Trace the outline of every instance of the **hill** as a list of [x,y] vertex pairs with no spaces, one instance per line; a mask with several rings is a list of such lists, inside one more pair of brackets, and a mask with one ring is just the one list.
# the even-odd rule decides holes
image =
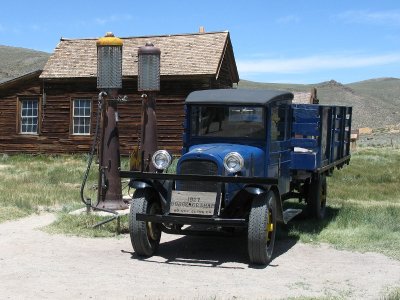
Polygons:
[[395,125],[400,125],[400,79],[394,78],[379,78],[348,84],[342,84],[333,80],[312,85],[292,84],[259,83],[245,80],[240,81],[238,88],[259,88],[284,90],[288,90],[294,92],[308,92],[312,87],[316,87],[318,92],[318,97],[321,104],[335,104],[340,105],[353,106],[353,128],[365,127],[380,128]]
[[[380,128],[395,125],[400,126],[400,79],[396,78],[378,78],[349,84],[342,84],[333,80],[312,85],[292,84],[261,83],[243,80],[240,81],[238,88],[267,89],[289,90],[295,92],[309,92],[312,87],[316,87],[318,91],[318,96],[321,104],[333,104],[353,106],[353,128],[365,127]],[[49,53],[22,48],[3,46],[0,45],[0,83],[36,70],[43,68],[50,55]]]
[[5,46],[0,46],[0,83],[14,78],[28,73],[43,68],[48,59],[50,55],[49,53],[38,51],[28,49]]

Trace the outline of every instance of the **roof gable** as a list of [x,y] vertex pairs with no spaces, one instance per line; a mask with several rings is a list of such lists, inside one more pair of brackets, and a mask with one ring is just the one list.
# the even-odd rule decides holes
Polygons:
[[[206,75],[217,77],[221,63],[227,52],[230,56],[233,53],[228,32],[215,32],[213,33],[204,33],[180,35],[172,35],[122,38],[124,43],[123,48],[123,76],[128,77],[137,76],[137,52],[139,47],[144,46],[147,42],[151,42],[161,50],[161,76],[173,76]],[[96,43],[97,39],[62,39],[45,66],[40,78],[81,78],[96,77],[97,73],[97,56]],[[237,68],[233,57],[232,62],[236,77],[234,82],[238,82]],[[231,47],[228,51],[226,47]]]
[[26,82],[33,80],[38,79],[40,74],[41,74],[42,70],[38,69],[38,70],[33,71],[20,76],[6,81],[0,83],[0,91],[5,90],[6,90],[15,86],[21,85],[21,83]]

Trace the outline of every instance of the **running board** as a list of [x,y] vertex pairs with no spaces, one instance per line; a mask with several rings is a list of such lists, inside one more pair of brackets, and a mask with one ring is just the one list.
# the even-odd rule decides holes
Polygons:
[[302,209],[286,209],[283,213],[283,218],[284,224],[286,224],[291,220],[302,212]]

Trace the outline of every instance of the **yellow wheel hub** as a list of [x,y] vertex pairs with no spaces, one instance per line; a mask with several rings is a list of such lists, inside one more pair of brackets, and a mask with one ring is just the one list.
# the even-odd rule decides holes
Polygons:
[[272,221],[272,213],[270,212],[268,212],[268,222],[266,227],[267,235],[267,241],[270,241],[270,232],[271,234],[274,230],[274,225]]

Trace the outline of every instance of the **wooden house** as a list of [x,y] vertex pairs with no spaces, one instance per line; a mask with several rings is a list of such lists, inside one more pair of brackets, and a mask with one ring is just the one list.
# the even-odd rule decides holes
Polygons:
[[[0,84],[0,153],[26,152],[31,153],[67,153],[88,152],[93,139],[97,107],[98,91],[96,86],[97,58],[96,39],[61,39],[58,45],[43,69]],[[118,105],[118,111],[121,152],[127,155],[137,143],[140,135],[141,95],[137,90],[137,49],[150,41],[161,50],[161,89],[157,96],[157,112],[159,147],[168,149],[175,153],[180,152],[184,111],[183,101],[192,90],[232,87],[234,83],[238,83],[239,78],[229,33],[224,32],[123,38],[123,87],[118,94],[127,96],[128,102]]]

